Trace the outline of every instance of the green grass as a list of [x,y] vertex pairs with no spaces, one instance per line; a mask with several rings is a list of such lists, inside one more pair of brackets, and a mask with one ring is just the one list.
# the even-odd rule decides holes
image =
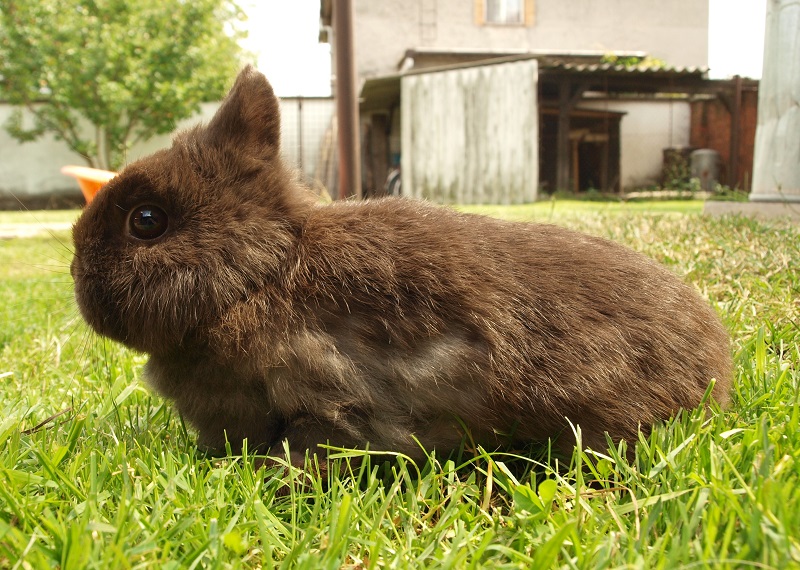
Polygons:
[[718,309],[732,334],[737,365],[732,408],[709,416],[690,410],[640,442],[631,464],[614,449],[603,455],[576,453],[569,465],[550,462],[539,453],[530,458],[485,453],[420,467],[402,461],[348,472],[347,458],[335,459],[329,481],[295,471],[279,478],[246,456],[209,460],[197,451],[193,437],[169,404],[149,392],[139,379],[144,358],[89,334],[76,313],[69,270],[68,234],[0,241],[0,461],[0,568],[249,568],[274,567],[325,568],[435,567],[458,568],[800,568],[800,250],[800,228],[780,223],[765,224],[742,218],[709,219],[698,215],[697,203],[555,204],[469,210],[558,223],[621,241],[663,262],[700,289]]
[[80,210],[72,209],[74,210],[46,210],[30,212],[31,211],[0,211],[0,225],[5,224],[32,224],[65,223],[71,223],[75,221],[80,214]]
[[703,209],[703,201],[697,200],[626,201],[604,201],[570,200],[553,199],[533,203],[507,206],[459,206],[460,210],[516,220],[532,220],[539,221],[579,214],[580,212],[629,214],[636,213],[677,213],[700,214]]

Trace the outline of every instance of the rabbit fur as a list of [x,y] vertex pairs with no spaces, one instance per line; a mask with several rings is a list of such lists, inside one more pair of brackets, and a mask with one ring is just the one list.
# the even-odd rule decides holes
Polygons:
[[[575,443],[570,423],[580,425],[584,445],[602,451],[610,440],[635,443],[638,433],[686,408],[697,407],[713,378],[713,396],[722,406],[728,401],[732,371],[728,336],[715,313],[699,294],[657,263],[616,243],[554,226],[501,221],[399,197],[318,205],[298,183],[280,158],[279,103],[265,77],[249,67],[243,70],[212,121],[177,135],[171,147],[127,166],[89,205],[73,228],[75,255],[71,266],[78,304],[85,319],[97,332],[150,355],[144,375],[155,390],[173,401],[207,448],[223,449],[227,440],[237,450],[245,438],[251,448],[280,450],[285,440],[298,464],[307,451],[325,454],[319,444],[387,450],[423,459],[423,449],[447,452],[459,447],[466,428],[474,442],[491,447],[551,439],[567,453]],[[163,212],[164,234],[143,240],[135,226],[152,221],[151,205]]]

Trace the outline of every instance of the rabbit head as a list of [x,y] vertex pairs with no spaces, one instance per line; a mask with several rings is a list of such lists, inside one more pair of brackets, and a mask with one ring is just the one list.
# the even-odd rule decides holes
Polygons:
[[84,317],[97,332],[152,355],[202,341],[198,336],[203,327],[219,318],[230,306],[270,279],[280,280],[285,251],[292,246],[306,202],[302,193],[284,191],[292,179],[279,158],[280,125],[278,101],[264,76],[247,67],[241,74],[210,124],[177,135],[171,147],[128,166],[101,191],[73,227],[75,254],[71,269],[76,285],[76,299]]

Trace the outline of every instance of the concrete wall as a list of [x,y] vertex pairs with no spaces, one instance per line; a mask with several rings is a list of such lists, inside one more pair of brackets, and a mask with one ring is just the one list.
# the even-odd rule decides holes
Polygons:
[[504,204],[535,201],[538,183],[538,146],[537,61],[529,61],[483,66],[450,71],[409,75],[402,78],[402,160],[403,194],[443,203],[478,204]]
[[627,112],[620,125],[621,181],[622,188],[626,191],[658,183],[663,163],[663,149],[675,147],[688,147],[690,142],[691,107],[687,101],[628,101],[610,101],[582,102],[578,107]]
[[361,79],[394,73],[406,50],[412,48],[496,50],[537,50],[560,51],[589,50],[602,52],[619,51],[644,51],[675,66],[706,66],[708,62],[708,0],[672,0],[665,2],[650,0],[534,0],[534,16],[532,25],[482,25],[476,22],[476,12],[484,2],[480,0],[398,0],[394,1],[356,0],[354,4],[357,66]]
[[[80,199],[80,194],[76,182],[60,173],[60,167],[70,164],[85,166],[83,158],[69,150],[64,142],[55,140],[50,134],[34,142],[21,143],[14,139],[1,127],[13,111],[13,106],[0,103],[0,198],[15,197],[23,201],[48,196],[65,196]],[[297,98],[281,99],[282,119],[282,146],[284,158],[297,167],[301,164],[299,153],[302,146],[302,161],[303,171],[310,177],[314,177],[324,138],[333,114],[334,106],[332,98],[304,98],[301,111]],[[164,135],[136,145],[130,149],[127,162],[131,162],[170,145],[172,135]],[[204,103],[198,115],[179,124],[178,130],[210,120],[220,103]],[[302,119],[302,144],[298,135]]]
[[[32,142],[20,143],[0,127],[0,197],[14,196],[24,202],[29,200],[46,196],[68,196],[81,197],[76,182],[60,173],[60,167],[71,164],[86,166],[84,159],[79,155],[70,151],[65,143],[48,134]],[[136,160],[170,144],[171,135],[162,135],[135,146],[129,151],[128,162]],[[207,121],[214,113],[218,107],[218,103],[209,103],[203,105],[200,113],[195,117],[181,123],[178,128],[184,128],[200,121]],[[11,105],[0,103],[0,125],[3,125],[15,108]],[[23,115],[30,121],[30,114],[26,111]],[[87,134],[91,132],[89,124],[85,128]]]
[[[69,151],[65,144],[48,135],[37,141],[23,144],[12,138],[4,129],[0,127],[0,197],[12,197],[8,205],[14,205],[13,195],[25,202],[32,196],[57,195],[64,195],[79,199],[81,195],[76,184],[59,172],[60,167],[69,164],[85,165],[83,159],[78,155]],[[8,105],[0,104],[0,125],[4,124],[15,108]]]
[[764,62],[764,70],[759,95],[752,190],[750,199],[754,201],[788,201],[800,204],[800,3],[796,0],[769,0],[767,8],[767,17]]

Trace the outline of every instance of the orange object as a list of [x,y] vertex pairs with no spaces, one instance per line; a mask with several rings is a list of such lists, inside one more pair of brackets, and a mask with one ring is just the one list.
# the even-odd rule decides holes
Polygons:
[[109,181],[116,176],[116,172],[109,171],[87,167],[67,165],[61,168],[61,173],[76,178],[87,203],[90,203],[98,191]]

